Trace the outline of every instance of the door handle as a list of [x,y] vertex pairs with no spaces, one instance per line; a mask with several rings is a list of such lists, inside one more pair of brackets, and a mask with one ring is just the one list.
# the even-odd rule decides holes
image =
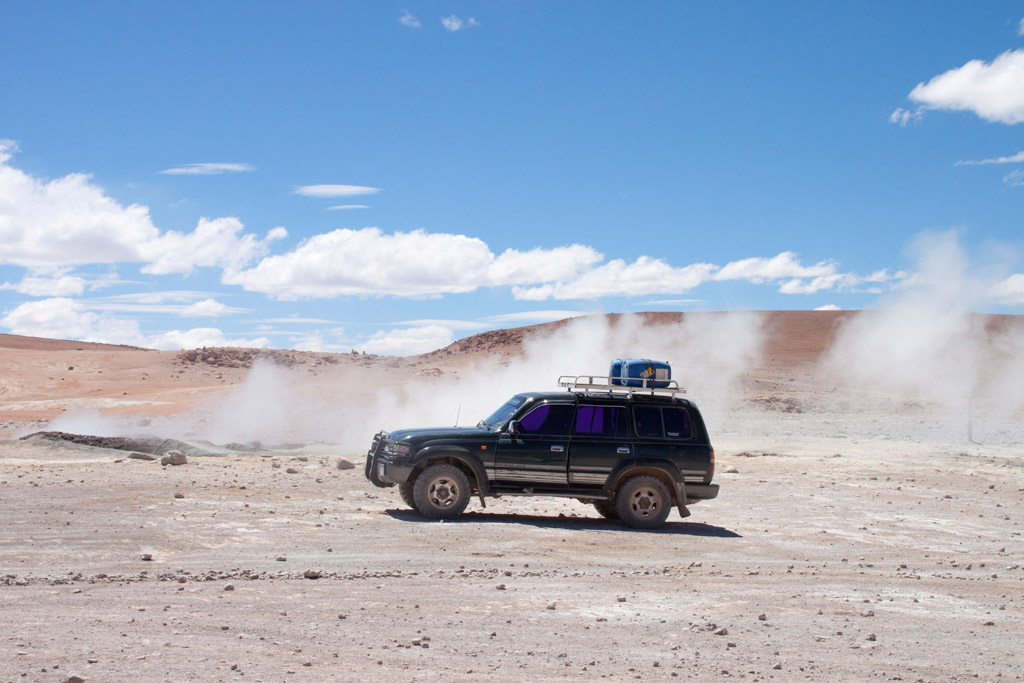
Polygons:
[[631,450],[627,447],[618,447],[617,449],[617,453],[620,454],[629,454]]
[[564,452],[564,447],[560,445],[554,445],[549,449],[553,452]]

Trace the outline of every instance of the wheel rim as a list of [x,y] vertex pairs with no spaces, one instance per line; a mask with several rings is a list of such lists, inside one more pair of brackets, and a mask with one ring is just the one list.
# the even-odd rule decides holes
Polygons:
[[438,478],[431,482],[427,492],[427,496],[430,503],[437,508],[448,508],[455,504],[459,496],[459,490],[457,484],[449,478]]
[[651,517],[657,515],[661,507],[661,502],[660,497],[657,491],[651,488],[644,488],[637,491],[634,495],[631,501],[632,512],[640,517]]

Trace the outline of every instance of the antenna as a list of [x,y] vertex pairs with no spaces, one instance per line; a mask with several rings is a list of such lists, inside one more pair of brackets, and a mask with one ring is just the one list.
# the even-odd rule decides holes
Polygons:
[[461,414],[461,403],[460,401],[458,408],[457,415],[454,426],[457,427],[458,425],[458,421]]

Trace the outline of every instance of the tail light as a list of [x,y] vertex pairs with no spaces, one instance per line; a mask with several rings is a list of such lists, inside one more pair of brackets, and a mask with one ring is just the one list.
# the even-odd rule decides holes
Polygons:
[[714,448],[709,448],[710,456],[710,464],[708,477],[707,482],[708,484],[713,479],[715,471],[715,457]]

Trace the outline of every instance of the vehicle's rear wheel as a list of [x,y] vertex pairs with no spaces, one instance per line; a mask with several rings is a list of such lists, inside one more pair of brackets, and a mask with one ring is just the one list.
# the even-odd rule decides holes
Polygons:
[[414,495],[413,491],[415,483],[409,482],[398,484],[398,488],[402,501],[412,509],[416,509]]
[[619,516],[617,511],[615,502],[611,501],[593,501],[592,503],[597,512],[603,517],[610,520],[618,520]]
[[620,486],[616,496],[616,510],[620,519],[627,525],[634,528],[647,529],[657,528],[663,525],[671,509],[671,496],[668,489],[663,482],[655,477],[647,475],[639,475],[629,479]]
[[427,518],[434,519],[452,519],[458,517],[467,506],[470,495],[470,485],[467,477],[458,467],[446,464],[436,464],[425,469],[417,478],[413,486],[413,501],[415,509]]

